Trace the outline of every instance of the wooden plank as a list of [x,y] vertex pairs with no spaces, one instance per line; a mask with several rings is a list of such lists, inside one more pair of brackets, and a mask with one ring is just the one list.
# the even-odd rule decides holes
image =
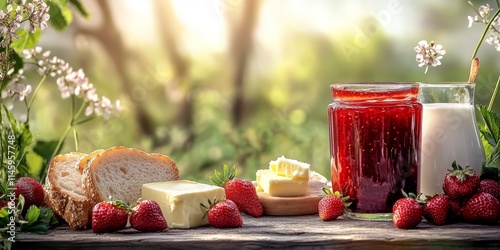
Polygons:
[[243,215],[244,224],[242,228],[230,229],[218,229],[211,227],[204,227],[192,229],[171,229],[158,233],[142,233],[130,228],[118,232],[98,235],[91,232],[92,230],[76,231],[64,226],[56,228],[45,235],[22,234],[14,245],[14,249],[79,249],[83,248],[104,249],[136,249],[140,248],[161,249],[245,249],[268,248],[280,249],[287,248],[330,248],[334,249],[349,248],[371,248],[396,247],[400,249],[443,248],[472,249],[483,248],[500,249],[500,225],[488,226],[466,224],[462,223],[442,226],[434,226],[424,221],[416,229],[408,230],[395,229],[391,222],[377,222],[342,219],[326,222],[321,221],[317,215],[301,216],[267,216],[256,218]]

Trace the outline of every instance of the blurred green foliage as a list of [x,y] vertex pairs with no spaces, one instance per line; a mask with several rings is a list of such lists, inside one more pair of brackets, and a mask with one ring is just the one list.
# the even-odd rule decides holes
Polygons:
[[[452,50],[463,46],[458,41],[448,51],[440,68],[431,68],[426,76],[414,60],[413,48],[420,39],[443,36],[443,32],[449,33],[467,31],[463,23],[450,27],[457,18],[465,18],[469,10],[466,3],[457,10],[437,17],[445,24],[432,26],[430,33],[412,34],[405,39],[395,40],[382,28],[369,36],[365,46],[358,46],[350,56],[346,56],[346,46],[355,46],[356,32],[375,20],[369,16],[352,25],[352,29],[334,30],[328,34],[303,30],[296,30],[280,33],[282,37],[275,37],[279,41],[280,59],[272,62],[267,54],[273,52],[254,44],[245,79],[244,114],[243,122],[237,126],[233,124],[230,111],[232,103],[231,62],[228,58],[229,51],[208,51],[201,55],[190,55],[190,70],[181,90],[193,108],[191,127],[182,126],[176,118],[179,107],[169,93],[174,65],[160,55],[164,54],[164,46],[130,47],[147,59],[146,69],[131,68],[133,80],[140,91],[135,97],[124,94],[113,66],[100,47],[80,53],[62,48],[53,48],[58,53],[70,53],[76,63],[85,58],[85,70],[100,92],[112,99],[121,99],[126,109],[120,118],[104,121],[96,121],[79,128],[80,150],[87,153],[96,149],[120,145],[138,148],[150,152],[158,152],[168,155],[177,163],[182,178],[208,183],[208,176],[225,164],[238,166],[240,177],[254,180],[256,169],[267,168],[270,161],[282,155],[312,164],[311,168],[329,178],[330,167],[328,128],[326,108],[331,101],[329,85],[335,82],[382,81],[461,82],[468,80],[469,65],[464,57],[468,58],[474,48],[468,42],[465,46],[470,49]],[[54,85],[41,92],[32,128],[40,133],[42,138],[52,138],[67,122],[62,114],[68,106],[65,102],[56,103],[52,100],[57,91]],[[476,96],[476,103],[487,104],[498,73],[498,56],[492,52],[493,48],[484,46],[484,52],[480,54],[482,61]],[[155,127],[154,139],[137,133],[139,125],[132,114],[137,103],[144,105]],[[63,151],[74,151],[75,147],[70,137]],[[492,110],[500,112],[498,100]]]

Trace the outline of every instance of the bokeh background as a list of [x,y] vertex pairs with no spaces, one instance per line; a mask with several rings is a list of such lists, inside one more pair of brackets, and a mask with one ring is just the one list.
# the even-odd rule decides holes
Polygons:
[[[336,82],[381,81],[464,82],[468,79],[471,56],[484,27],[480,22],[468,28],[467,16],[476,14],[466,1],[442,0],[405,1],[401,0],[362,1],[358,0],[187,0],[83,0],[92,15],[88,20],[77,16],[70,27],[63,32],[45,30],[40,45],[69,62],[75,68],[83,68],[100,95],[121,100],[124,109],[119,118],[93,121],[77,128],[79,137],[79,150],[85,152],[117,145],[123,145],[168,155],[177,163],[182,178],[208,182],[208,176],[225,164],[238,166],[241,178],[255,179],[255,170],[268,167],[268,162],[282,155],[309,163],[312,169],[324,175],[329,176],[329,149],[326,107],[331,101],[329,85]],[[31,123],[33,133],[42,138],[57,139],[69,120],[69,100],[61,100],[55,83],[46,85],[37,98]],[[499,74],[500,54],[490,44],[484,44],[478,53],[481,63],[476,92],[476,103],[488,104]],[[429,70],[427,74],[418,66],[413,48],[423,39],[442,44],[447,53],[442,60],[443,65]],[[62,152],[76,150],[70,135]],[[496,10],[496,1],[472,1],[477,6],[487,2]],[[493,111],[500,112],[500,100],[496,100]]]

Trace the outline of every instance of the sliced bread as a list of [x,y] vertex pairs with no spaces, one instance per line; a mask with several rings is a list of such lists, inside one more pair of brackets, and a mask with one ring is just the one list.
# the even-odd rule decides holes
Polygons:
[[91,207],[89,201],[85,195],[82,185],[82,176],[78,169],[80,158],[85,157],[86,154],[73,152],[59,155],[53,158],[50,163],[44,187],[45,193],[45,202],[53,211],[64,219],[73,229],[82,229],[89,228],[91,224]]
[[78,170],[82,175],[85,168],[91,161],[94,157],[101,153],[105,151],[104,149],[98,149],[81,158],[79,164],[79,168]]
[[178,180],[179,176],[179,172],[175,163],[167,156],[159,154],[149,154],[139,150],[120,146],[105,150],[91,159],[83,171],[83,189],[92,206],[104,200],[107,200],[109,196],[119,199],[128,204],[133,205],[141,196],[142,185],[146,183]]

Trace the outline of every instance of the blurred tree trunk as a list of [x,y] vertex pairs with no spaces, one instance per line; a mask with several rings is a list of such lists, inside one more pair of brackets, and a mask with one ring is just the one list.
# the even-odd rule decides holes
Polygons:
[[246,73],[248,61],[252,46],[254,30],[257,22],[257,18],[260,4],[260,0],[246,0],[241,2],[242,12],[239,18],[235,19],[234,25],[231,27],[230,34],[230,46],[231,60],[234,67],[233,83],[234,87],[234,96],[232,102],[232,108],[231,113],[234,125],[240,125],[243,120],[243,115],[245,111],[244,102],[244,81]]
[[187,95],[190,89],[187,80],[189,73],[189,61],[182,53],[179,43],[179,39],[175,39],[181,37],[178,31],[179,26],[171,6],[170,1],[164,0],[153,0],[153,5],[156,21],[159,27],[159,31],[161,42],[166,47],[167,56],[174,70],[174,75],[172,80],[167,85],[167,96],[169,96],[170,100],[176,104],[177,108],[177,123],[184,128],[191,128],[193,121],[193,107],[191,102],[187,100]]
[[142,100],[133,100],[132,96],[132,91],[134,83],[133,78],[127,69],[127,63],[133,61],[139,65],[145,65],[139,55],[131,53],[125,46],[121,35],[117,28],[112,16],[109,1],[95,0],[101,12],[103,21],[100,26],[94,29],[77,25],[76,30],[76,35],[82,34],[93,38],[100,43],[108,54],[113,65],[116,69],[124,92],[131,100],[133,107],[131,111],[138,125],[137,136],[149,136],[153,141],[154,146],[158,143],[155,134],[155,126],[144,105]]

